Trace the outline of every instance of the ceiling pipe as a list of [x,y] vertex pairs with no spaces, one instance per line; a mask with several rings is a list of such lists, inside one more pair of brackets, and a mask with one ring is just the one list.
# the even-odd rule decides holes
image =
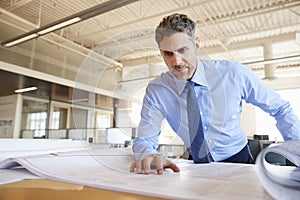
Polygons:
[[298,55],[289,56],[281,57],[277,58],[267,59],[257,61],[245,62],[241,64],[243,64],[249,66],[261,65],[277,63],[284,62],[288,62],[293,61],[300,60],[300,54]]

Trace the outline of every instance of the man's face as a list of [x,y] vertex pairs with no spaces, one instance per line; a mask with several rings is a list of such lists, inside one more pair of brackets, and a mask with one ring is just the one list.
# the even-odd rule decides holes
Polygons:
[[159,45],[160,51],[167,66],[170,71],[177,79],[182,80],[186,80],[191,79],[193,75],[196,70],[197,63],[197,59],[198,41],[192,38],[186,34],[181,32],[172,34],[171,36],[164,36]]

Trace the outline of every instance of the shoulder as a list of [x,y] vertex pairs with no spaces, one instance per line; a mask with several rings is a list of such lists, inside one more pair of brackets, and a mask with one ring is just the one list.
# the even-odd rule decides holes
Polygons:
[[179,94],[178,89],[175,78],[171,73],[167,72],[163,73],[158,77],[151,81],[148,85],[146,89],[146,94],[150,96],[166,96],[175,95],[175,96]]
[[166,72],[163,73],[159,76],[153,80],[149,82],[148,87],[148,88],[151,87],[159,88],[164,87],[171,87],[169,86],[174,85],[174,78],[170,73]]
[[252,73],[250,68],[240,63],[235,61],[221,60],[200,60],[200,61],[203,65],[205,69],[205,71],[213,69],[215,69],[221,74],[233,74],[246,75],[250,73]]
[[171,81],[172,83],[172,80],[170,76],[167,72],[165,72],[163,73],[159,76],[154,79],[148,83],[146,90],[147,93],[156,93],[160,91],[161,89],[162,88],[167,87],[170,83]]
[[221,60],[200,60],[200,61],[204,66],[206,68],[213,67],[217,68],[221,70],[236,70],[246,67],[240,63],[235,61]]

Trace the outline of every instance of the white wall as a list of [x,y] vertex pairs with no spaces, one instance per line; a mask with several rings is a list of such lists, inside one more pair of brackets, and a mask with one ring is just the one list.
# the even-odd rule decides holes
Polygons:
[[242,129],[245,133],[247,137],[251,137],[254,135],[252,134],[256,132],[256,117],[255,108],[254,106],[243,101],[242,107],[241,122],[240,124]]
[[22,104],[22,98],[20,94],[16,95],[7,96],[3,97],[0,97],[0,138],[18,138],[19,136],[21,118]]

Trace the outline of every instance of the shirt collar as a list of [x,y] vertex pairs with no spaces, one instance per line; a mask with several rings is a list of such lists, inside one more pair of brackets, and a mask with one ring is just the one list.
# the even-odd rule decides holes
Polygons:
[[[199,60],[198,61],[197,68],[195,73],[191,80],[192,81],[197,84],[203,86],[207,87],[207,83],[205,77],[205,72],[203,63]],[[174,77],[173,77],[178,90],[179,95],[181,95],[186,85],[187,81],[183,80],[179,80]]]
[[205,73],[204,67],[203,63],[199,60],[198,61],[198,65],[195,73],[191,80],[192,81],[197,84],[203,86],[207,87],[207,85]]

